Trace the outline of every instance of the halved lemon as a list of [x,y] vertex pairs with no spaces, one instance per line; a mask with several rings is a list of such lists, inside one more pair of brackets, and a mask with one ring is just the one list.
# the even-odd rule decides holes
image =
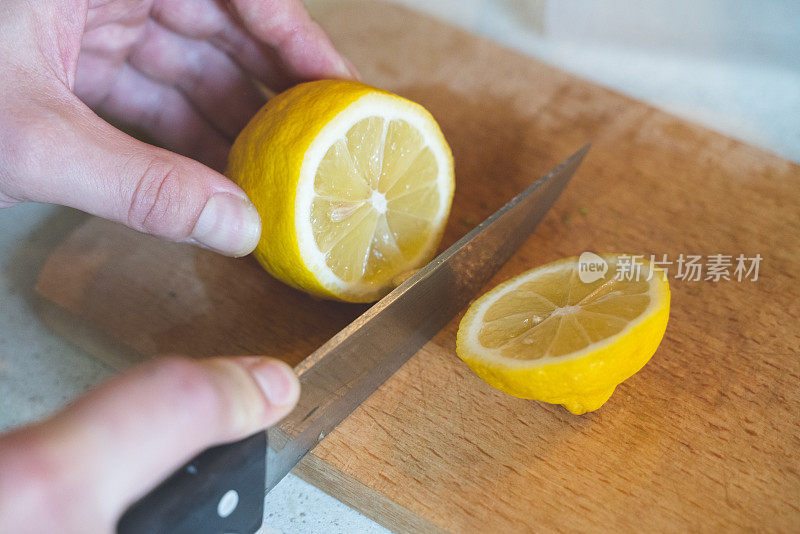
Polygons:
[[393,280],[429,261],[439,244],[455,191],[452,154],[435,120],[423,107],[406,99],[354,81],[325,80],[300,84],[271,99],[240,133],[231,150],[227,174],[248,194],[261,215],[263,228],[255,256],[272,275],[293,286],[320,297],[358,302],[376,301],[394,287]]
[[608,268],[590,273],[581,270],[585,264],[576,257],[557,261],[529,271],[499,285],[475,301],[461,321],[457,336],[457,353],[478,375],[494,387],[515,396],[563,405],[575,415],[595,410],[607,401],[617,385],[641,369],[655,352],[664,335],[669,315],[670,293],[665,273],[641,257],[613,254],[592,257]]

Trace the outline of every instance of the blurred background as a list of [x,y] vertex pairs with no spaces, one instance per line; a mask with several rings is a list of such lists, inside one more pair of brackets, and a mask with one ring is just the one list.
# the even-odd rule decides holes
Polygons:
[[[393,0],[401,4],[506,45],[570,72],[736,138],[800,162],[800,0],[550,0]],[[333,7],[337,0],[307,0],[310,10]]]

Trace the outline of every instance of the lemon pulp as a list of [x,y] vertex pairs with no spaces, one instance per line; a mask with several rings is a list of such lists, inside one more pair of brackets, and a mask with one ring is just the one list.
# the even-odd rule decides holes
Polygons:
[[[482,346],[493,349],[497,348],[503,357],[522,360],[534,360],[545,357],[556,357],[575,352],[622,331],[630,321],[641,315],[651,302],[650,287],[646,281],[632,280],[616,280],[607,276],[590,283],[582,283],[575,268],[548,272],[521,284],[512,291],[502,296],[486,311],[478,338]],[[612,258],[610,272],[616,272],[616,258]]]
[[361,281],[381,285],[398,274],[396,268],[418,258],[431,233],[442,203],[437,180],[439,173],[437,161],[419,131],[404,120],[369,116],[351,127],[344,138],[336,141],[328,150],[318,167],[314,181],[314,197],[311,204],[311,223],[316,246],[324,254],[325,264],[343,282]]

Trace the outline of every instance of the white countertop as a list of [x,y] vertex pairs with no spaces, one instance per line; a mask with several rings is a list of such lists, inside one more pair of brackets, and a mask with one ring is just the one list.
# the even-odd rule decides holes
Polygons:
[[[795,161],[800,161],[800,35],[800,2],[775,0],[766,3],[755,0],[655,1],[614,0],[598,3],[563,0],[557,2],[509,0],[401,0],[406,4],[518,49],[570,71],[737,138],[768,149]],[[19,205],[0,212],[0,429],[8,428],[45,416],[111,374],[111,370],[48,330],[32,308],[33,285],[48,244],[58,241],[61,227],[69,227],[83,215],[64,208],[42,205]],[[265,532],[306,533],[386,532],[382,527],[290,474],[267,496]]]

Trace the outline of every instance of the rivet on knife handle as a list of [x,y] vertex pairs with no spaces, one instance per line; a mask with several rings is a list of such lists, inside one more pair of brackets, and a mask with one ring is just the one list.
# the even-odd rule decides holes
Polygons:
[[262,431],[240,441],[208,449],[189,462],[152,491],[129,508],[117,524],[117,532],[121,534],[154,534],[161,533],[180,534],[221,533],[252,534],[262,525],[266,474],[266,432]]

